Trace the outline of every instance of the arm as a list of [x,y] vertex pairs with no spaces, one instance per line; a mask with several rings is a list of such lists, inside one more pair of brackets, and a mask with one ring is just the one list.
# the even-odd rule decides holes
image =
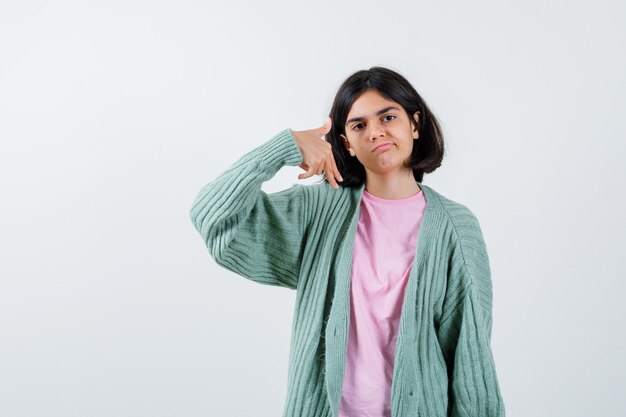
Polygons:
[[307,224],[303,185],[295,185],[285,190],[268,194],[261,189],[262,183],[272,178],[283,165],[298,166],[304,159],[289,129],[284,129],[266,142],[244,155],[222,174],[201,188],[189,212],[192,222],[204,240],[210,254],[220,266],[258,283],[296,289],[301,265],[305,232]]
[[492,287],[490,267],[486,248],[478,222],[471,213],[457,228],[459,243],[455,249],[456,254],[451,260],[449,283],[444,300],[442,317],[438,330],[438,337],[448,369],[449,383],[449,417],[505,417],[505,409],[500,389],[491,347],[492,313]]

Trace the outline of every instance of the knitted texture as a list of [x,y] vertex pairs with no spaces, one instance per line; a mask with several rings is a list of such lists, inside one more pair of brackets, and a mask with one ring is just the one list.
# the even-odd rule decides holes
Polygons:
[[[364,186],[332,188],[328,183],[310,185],[296,184],[280,192],[266,194],[260,186],[284,166],[299,166],[304,160],[290,129],[284,129],[269,140],[242,156],[228,169],[200,189],[188,214],[215,262],[230,271],[261,284],[285,287],[296,291],[289,360],[288,385],[283,417],[337,417],[341,398],[350,318],[350,276],[353,244]],[[499,385],[491,347],[492,313],[492,285],[488,254],[478,219],[466,206],[447,198],[427,185],[417,182],[423,191],[427,204],[417,242],[416,255],[405,291],[395,352],[391,397],[391,417],[505,417],[505,408]]]

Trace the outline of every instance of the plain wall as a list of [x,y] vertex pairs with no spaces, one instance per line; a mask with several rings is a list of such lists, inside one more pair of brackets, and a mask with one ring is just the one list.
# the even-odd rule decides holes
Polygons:
[[[624,3],[616,1],[432,2],[215,2],[133,1],[1,1],[0,17],[0,415],[9,417],[94,416],[278,416],[283,412],[295,291],[253,283],[216,265],[187,215],[198,190],[247,152],[287,127],[300,131],[322,125],[340,82],[355,71],[379,64],[398,71],[411,81],[442,123],[447,149],[443,165],[423,182],[450,198],[468,206],[480,220],[491,262],[494,297],[492,347],[508,417],[623,416],[622,396],[626,388],[624,274],[625,233],[626,37]],[[298,181],[299,167],[286,167],[262,188],[273,193]]]

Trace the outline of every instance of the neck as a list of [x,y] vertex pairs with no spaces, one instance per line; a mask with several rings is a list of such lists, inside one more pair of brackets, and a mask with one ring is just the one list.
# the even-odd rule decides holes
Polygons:
[[407,174],[391,176],[383,176],[375,174],[367,173],[365,184],[365,190],[372,195],[385,199],[401,199],[410,197],[418,193],[420,190],[411,170]]

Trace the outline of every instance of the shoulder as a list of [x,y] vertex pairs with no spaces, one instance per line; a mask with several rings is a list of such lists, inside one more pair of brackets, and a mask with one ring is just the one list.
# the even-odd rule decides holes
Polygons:
[[469,271],[472,276],[481,275],[479,269],[484,269],[488,262],[487,250],[481,226],[478,218],[474,211],[465,204],[451,198],[429,187],[427,196],[431,195],[431,201],[436,208],[444,213],[443,217],[451,236],[450,242],[452,247],[452,251],[458,254]]
[[359,207],[361,193],[359,187],[345,187],[341,186],[337,189],[333,188],[327,181],[312,183],[302,185],[305,197],[308,213],[315,222],[323,224],[326,227],[343,227],[350,224]]
[[480,225],[477,217],[475,214],[467,205],[455,200],[427,185],[422,185],[427,197],[432,199],[427,203],[432,205],[434,210],[439,210],[443,211],[448,219],[453,223],[453,227],[459,232],[470,231],[475,232],[480,230]]
[[328,182],[323,181],[318,183],[306,184],[299,184],[298,186],[302,187],[305,195],[306,195],[308,200],[312,203],[320,203],[321,205],[325,205],[324,203],[336,201],[356,199],[358,196],[358,192],[356,188],[346,187],[339,187],[338,189],[334,189]]

